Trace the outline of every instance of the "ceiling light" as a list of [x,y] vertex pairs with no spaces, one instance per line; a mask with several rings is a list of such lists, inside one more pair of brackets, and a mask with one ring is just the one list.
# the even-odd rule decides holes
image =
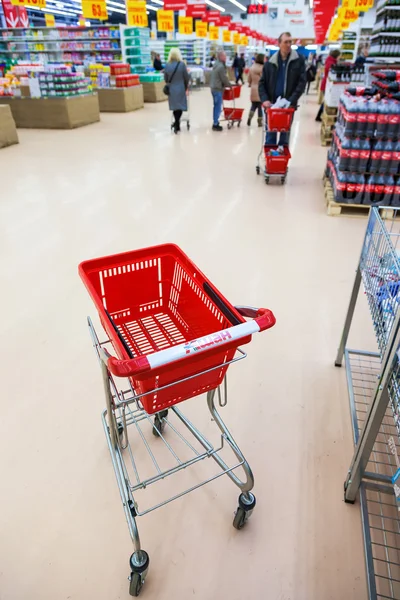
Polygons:
[[205,3],[213,7],[222,12],[225,12],[225,8],[222,7],[215,3],[210,0],[205,0]]
[[76,12],[69,12],[56,9],[48,8],[48,7],[45,9],[33,7],[29,6],[28,8],[31,10],[42,12],[48,12],[56,14],[64,15],[72,17],[76,15]]
[[122,3],[115,2],[111,0],[107,0],[107,4],[120,8],[125,8],[125,5]]
[[158,7],[154,7],[147,4],[146,5],[146,9],[156,11],[160,10],[159,9]]
[[245,12],[247,11],[247,8],[239,2],[236,0],[229,0],[230,2],[236,6],[241,9]]
[[305,46],[305,48],[308,50],[317,50],[318,46],[315,44],[310,44]]
[[309,4],[311,10],[312,8],[313,10],[314,0],[309,0]]
[[108,8],[110,13],[115,12],[123,14],[127,13],[126,12],[126,10],[124,9],[115,8],[111,6],[110,8],[109,3],[108,1],[107,4],[107,8]]
[[164,6],[164,2],[161,0],[151,0],[154,2],[152,3],[158,4],[162,6]]

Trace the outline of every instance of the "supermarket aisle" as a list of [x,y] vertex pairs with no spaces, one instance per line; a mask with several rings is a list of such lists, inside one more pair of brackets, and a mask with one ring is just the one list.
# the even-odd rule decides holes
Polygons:
[[[211,98],[208,90],[192,95],[192,130],[175,137],[169,133],[169,114],[164,103],[129,115],[102,115],[102,123],[73,131],[20,131],[20,145],[1,152],[2,191],[0,205],[2,296],[3,401],[0,428],[1,511],[0,516],[0,587],[2,600],[127,599],[128,562],[131,546],[100,421],[104,403],[99,372],[84,319],[95,311],[78,277],[77,266],[82,259],[169,241],[179,244],[233,303],[267,306],[276,312],[277,327],[254,338],[246,360],[230,370],[230,401],[222,413],[255,472],[257,507],[247,527],[238,533],[231,525],[238,492],[228,479],[221,479],[138,521],[143,547],[150,553],[151,569],[142,596],[144,600],[162,600],[267,598],[271,600],[360,600],[367,597],[359,508],[343,505],[342,485],[353,448],[344,371],[332,367],[365,223],[365,219],[331,218],[325,215],[321,179],[326,153],[319,145],[315,95],[306,98],[294,125],[289,183],[266,186],[254,169],[260,142],[259,129],[243,127],[219,134],[211,132]],[[207,432],[211,426],[203,398],[185,405],[192,420]],[[368,335],[360,322],[357,345]]]

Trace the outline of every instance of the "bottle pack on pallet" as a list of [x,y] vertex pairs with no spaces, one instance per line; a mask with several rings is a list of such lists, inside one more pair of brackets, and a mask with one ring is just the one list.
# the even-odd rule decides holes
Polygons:
[[328,154],[327,173],[332,185],[336,202],[341,203],[400,206],[400,104],[393,86],[400,77],[397,71],[382,71],[375,74],[380,85],[369,88],[349,88],[340,98],[338,117],[333,136],[332,144]]

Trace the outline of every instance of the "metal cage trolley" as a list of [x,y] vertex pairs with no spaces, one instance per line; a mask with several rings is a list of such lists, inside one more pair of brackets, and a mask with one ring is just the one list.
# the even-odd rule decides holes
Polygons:
[[[186,123],[186,127],[189,132],[190,129],[190,120],[191,116],[190,113],[191,103],[191,99],[190,97],[192,93],[193,87],[193,82],[191,78],[189,78],[189,82],[188,87],[186,94],[187,98],[187,111],[183,111],[180,121],[181,124]],[[170,124],[171,131],[173,131],[174,125],[174,120],[173,111],[171,114],[171,126]]]
[[[225,88],[223,92],[223,105],[224,121],[227,121],[227,125],[228,129],[232,128],[236,122],[239,128],[243,117],[244,109],[236,107],[236,99],[240,97],[241,91],[241,85],[234,85],[229,88]],[[227,102],[232,103],[227,106]]]
[[[264,126],[262,132],[262,145],[257,160],[256,173],[260,175],[261,169],[260,163],[262,162],[264,166],[264,173],[265,183],[269,185],[270,176],[279,176],[283,185],[286,181],[289,161],[291,157],[289,149],[289,140],[290,130],[293,118],[294,108],[281,109],[283,108],[269,108],[266,112],[266,119],[264,119]],[[278,144],[266,144],[265,142],[267,133],[272,132],[278,134],[282,132],[287,132],[287,146],[283,146],[283,153],[278,155],[272,155],[270,151],[276,151]],[[264,159],[261,161],[261,156]]]
[[[227,403],[227,368],[247,355],[238,346],[251,342],[252,334],[271,328],[276,322],[271,310],[232,306],[184,253],[176,245],[163,245],[86,261],[79,266],[79,273],[95,305],[108,339],[100,341],[90,319],[88,319],[90,334],[100,363],[107,407],[102,414],[103,425],[134,550],[130,558],[129,592],[133,596],[139,596],[149,567],[149,556],[141,546],[136,519],[226,474],[241,491],[233,523],[235,529],[241,529],[251,514],[256,502],[252,489],[254,484],[253,474],[244,456],[223,421],[215,406],[216,390],[220,407]],[[211,477],[198,479],[188,488],[151,503],[150,507],[139,509],[136,493],[168,478],[173,481],[176,474],[206,459],[214,460],[218,469]],[[220,435],[220,443],[215,447],[183,413],[177,404],[206,392],[207,405]],[[141,477],[142,466],[138,459],[146,459],[151,468],[150,474]],[[229,466],[221,453],[225,445],[234,459]],[[124,378],[124,387],[120,392],[116,378]],[[243,480],[238,477],[237,469],[243,469]],[[166,457],[172,463],[166,467]]]
[[[344,501],[353,505],[359,493],[366,560],[369,600],[388,598],[395,600],[400,599],[400,403],[400,223],[397,217],[384,221],[380,213],[400,217],[400,211],[388,207],[371,209],[339,347],[335,362],[338,367],[345,361],[355,449],[344,482]],[[347,343],[352,322],[359,298],[362,286],[368,304],[375,341],[368,351],[348,348]]]

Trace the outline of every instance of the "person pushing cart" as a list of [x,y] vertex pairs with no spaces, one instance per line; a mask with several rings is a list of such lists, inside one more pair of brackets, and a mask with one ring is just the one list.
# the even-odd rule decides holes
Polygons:
[[[259,94],[262,104],[265,109],[269,109],[276,101],[280,97],[287,99],[289,101],[292,108],[296,109],[299,99],[305,90],[306,82],[306,74],[304,58],[292,49],[292,35],[288,32],[284,32],[278,37],[279,51],[274,54],[267,63],[264,64],[262,75],[259,84]],[[267,130],[265,144],[268,145],[278,145],[277,132]],[[289,146],[289,131],[281,131],[279,139],[279,145]]]

